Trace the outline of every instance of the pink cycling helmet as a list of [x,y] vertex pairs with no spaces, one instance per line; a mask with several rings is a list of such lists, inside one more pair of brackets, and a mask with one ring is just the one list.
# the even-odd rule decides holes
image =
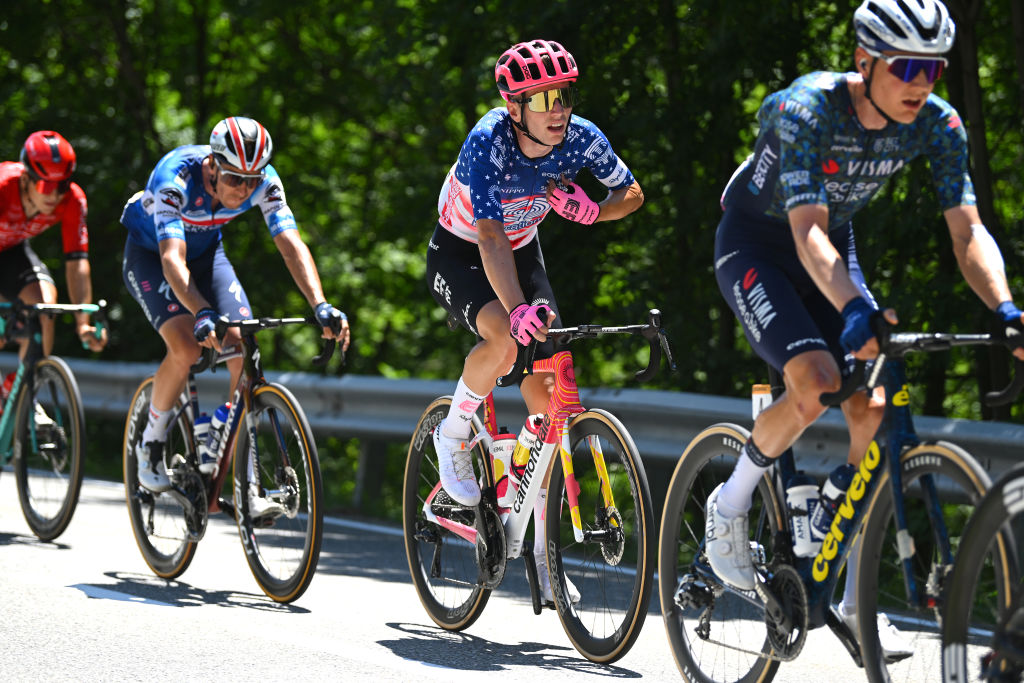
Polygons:
[[530,89],[551,84],[575,81],[578,77],[578,68],[572,55],[558,42],[543,40],[534,40],[516,44],[507,50],[499,57],[495,66],[495,76],[498,88],[505,100],[510,101],[512,96]]

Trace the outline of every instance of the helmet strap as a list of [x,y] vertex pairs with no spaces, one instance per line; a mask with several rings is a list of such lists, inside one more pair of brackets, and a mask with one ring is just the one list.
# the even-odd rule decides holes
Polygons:
[[525,123],[525,117],[523,117],[523,122],[513,120],[513,125],[517,128],[527,137],[532,141],[538,144],[545,146],[550,146],[544,143],[530,133]]
[[898,124],[898,122],[893,119],[875,103],[871,95],[871,81],[874,68],[877,61],[877,57],[872,57],[871,66],[868,72],[868,75],[864,76],[865,90],[865,97],[882,117],[886,120],[887,124]]

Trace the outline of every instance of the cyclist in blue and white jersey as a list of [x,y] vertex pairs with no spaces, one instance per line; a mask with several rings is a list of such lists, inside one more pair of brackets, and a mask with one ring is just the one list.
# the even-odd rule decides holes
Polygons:
[[[439,460],[441,484],[454,501],[469,506],[479,503],[480,493],[468,447],[472,416],[496,382],[514,363],[517,345],[544,338],[550,324],[560,324],[557,306],[545,269],[538,233],[539,223],[552,210],[571,221],[586,225],[622,218],[641,206],[644,197],[637,181],[613,151],[605,135],[592,123],[574,114],[578,68],[571,54],[555,41],[536,40],[515,44],[498,58],[494,76],[506,105],[490,110],[469,132],[458,158],[444,182],[439,199],[439,221],[430,240],[427,258],[428,285],[437,302],[479,338],[467,357],[447,418],[433,432]],[[553,381],[549,374],[528,376],[520,387],[531,414],[545,411]],[[585,168],[609,190],[606,198],[596,203],[573,180]],[[545,599],[552,600],[545,563],[537,563]],[[537,553],[544,553],[543,524],[535,523]],[[537,359],[552,356],[550,342],[538,346]],[[535,514],[544,509],[541,495],[535,507]]]
[[[786,393],[759,415],[730,479],[711,493],[707,503],[706,534],[708,559],[719,578],[740,589],[752,589],[755,581],[748,546],[747,513],[761,474],[826,410],[819,402],[820,393],[837,389],[847,353],[859,359],[873,359],[879,350],[870,323],[879,312],[857,261],[850,218],[879,191],[887,179],[916,157],[927,158],[960,269],[974,291],[1005,326],[1022,329],[1021,312],[1012,301],[999,249],[981,221],[969,172],[966,132],[954,108],[932,93],[954,41],[955,25],[939,0],[866,0],[854,13],[857,42],[854,73],[814,73],[801,77],[788,88],[767,97],[758,114],[760,129],[754,152],[734,174],[723,195],[724,214],[716,234],[715,269],[718,286],[741,323],[755,352],[783,373]],[[881,389],[870,399],[859,391],[841,406],[850,432],[849,463],[858,464],[883,417],[884,401]],[[878,634],[888,658],[908,657],[913,651],[881,614]],[[856,634],[854,578],[847,572],[846,593],[837,611]],[[886,310],[886,318],[895,323],[895,312]]]
[[[273,147],[268,131],[254,119],[232,116],[219,122],[212,131],[209,145],[188,145],[172,150],[159,161],[143,189],[127,202],[120,222],[128,229],[122,273],[129,290],[165,343],[167,352],[154,377],[148,423],[136,450],[139,483],[152,491],[164,491],[170,487],[163,455],[163,439],[175,402],[202,347],[213,348],[231,347],[240,340],[234,327],[218,340],[213,323],[221,314],[235,320],[255,317],[222,243],[224,225],[254,206],[262,212],[266,225],[291,274],[323,328],[322,337],[337,340],[347,349],[350,332],[345,315],[326,301],[315,262],[300,235],[279,176],[269,162]],[[229,361],[231,387],[240,375],[242,358]],[[217,462],[204,458],[200,470],[212,473]],[[263,498],[252,502],[256,511],[264,509]]]

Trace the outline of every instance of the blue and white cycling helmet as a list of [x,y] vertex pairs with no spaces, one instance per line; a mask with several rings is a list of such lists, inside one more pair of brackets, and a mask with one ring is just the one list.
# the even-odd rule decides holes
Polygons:
[[854,24],[859,45],[871,51],[878,52],[887,50],[926,54],[943,55],[952,48],[955,36],[955,25],[943,3],[938,0],[865,0],[854,13]]
[[272,141],[268,132],[259,122],[247,117],[236,116],[224,119],[217,123],[211,132],[210,141],[211,150],[215,158],[247,173],[255,173],[268,164],[272,153]]

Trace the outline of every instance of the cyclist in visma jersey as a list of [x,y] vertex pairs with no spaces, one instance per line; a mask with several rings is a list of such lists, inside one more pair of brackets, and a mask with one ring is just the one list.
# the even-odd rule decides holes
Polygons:
[[[731,477],[709,495],[706,510],[707,555],[719,578],[742,590],[754,587],[754,573],[748,548],[747,514],[759,477],[824,411],[818,395],[838,388],[846,353],[863,360],[875,357],[879,349],[869,321],[879,313],[857,261],[850,219],[894,173],[918,156],[927,157],[959,267],[969,285],[1005,326],[1022,329],[1021,313],[1011,299],[1000,251],[980,220],[968,167],[966,134],[955,110],[931,92],[947,61],[941,56],[953,46],[955,27],[945,7],[936,0],[867,0],[854,13],[858,46],[854,54],[856,73],[813,73],[797,79],[789,88],[768,96],[759,111],[760,132],[752,156],[736,171],[723,196],[724,214],[716,234],[715,269],[718,286],[742,324],[754,352],[783,373],[786,393],[759,415]],[[849,463],[858,464],[881,421],[884,404],[881,388],[870,400],[860,391],[841,406],[850,432]],[[911,655],[913,651],[883,614],[879,618],[880,642],[890,660]],[[857,634],[853,572],[847,572],[846,590],[837,612]],[[885,317],[895,323],[895,313],[889,308]]]
[[[87,203],[85,192],[71,178],[76,166],[76,154],[70,143],[59,133],[48,129],[31,133],[23,144],[19,162],[0,162],[0,299],[11,301],[18,299],[25,303],[57,303],[57,289],[50,271],[32,248],[28,241],[60,222],[65,262],[65,274],[71,303],[92,303],[92,291],[88,231],[86,225]],[[105,329],[98,339],[88,313],[75,313],[76,331],[84,346],[93,351],[100,351],[108,341]],[[40,317],[43,352],[49,354],[53,347],[54,325],[52,317]],[[27,350],[27,340],[19,340],[22,357]]]
[[[200,348],[229,348],[240,341],[237,329],[232,328],[219,340],[214,331],[214,320],[223,314],[232,319],[247,319],[255,317],[222,243],[222,227],[247,209],[258,207],[293,279],[316,314],[324,338],[337,339],[344,349],[349,344],[349,328],[345,315],[325,300],[316,264],[299,233],[277,172],[269,164],[273,143],[265,127],[249,117],[230,117],[219,122],[213,129],[208,146],[192,145],[176,148],[161,158],[142,191],[129,199],[120,221],[128,229],[122,273],[127,287],[165,343],[167,352],[155,375],[148,421],[136,452],[139,483],[156,492],[170,488],[164,460],[163,437],[191,365],[199,358]],[[250,507],[257,515],[270,504],[250,489]],[[238,380],[243,359],[229,360],[230,387]],[[217,465],[212,458],[201,461],[200,470],[211,473]]]
[[[443,488],[458,504],[477,505],[481,495],[468,447],[472,416],[496,382],[514,363],[517,346],[536,338],[541,341],[550,324],[561,324],[539,244],[538,226],[550,210],[583,225],[622,218],[639,208],[644,200],[639,184],[614,152],[605,136],[592,122],[574,115],[578,69],[572,55],[555,41],[535,40],[514,45],[498,58],[494,75],[506,106],[492,109],[470,130],[458,158],[444,182],[439,199],[439,222],[430,241],[427,257],[427,281],[435,300],[479,339],[470,351],[453,397],[450,413],[433,432]],[[544,412],[554,382],[550,374],[527,376],[520,388],[531,414]],[[572,180],[584,168],[609,189],[606,197],[599,203],[592,200]],[[535,506],[535,553],[542,558],[545,544],[541,519],[545,497],[540,495]],[[545,562],[536,563],[544,600],[553,601]],[[537,350],[537,359],[553,355],[552,343],[542,343]]]

